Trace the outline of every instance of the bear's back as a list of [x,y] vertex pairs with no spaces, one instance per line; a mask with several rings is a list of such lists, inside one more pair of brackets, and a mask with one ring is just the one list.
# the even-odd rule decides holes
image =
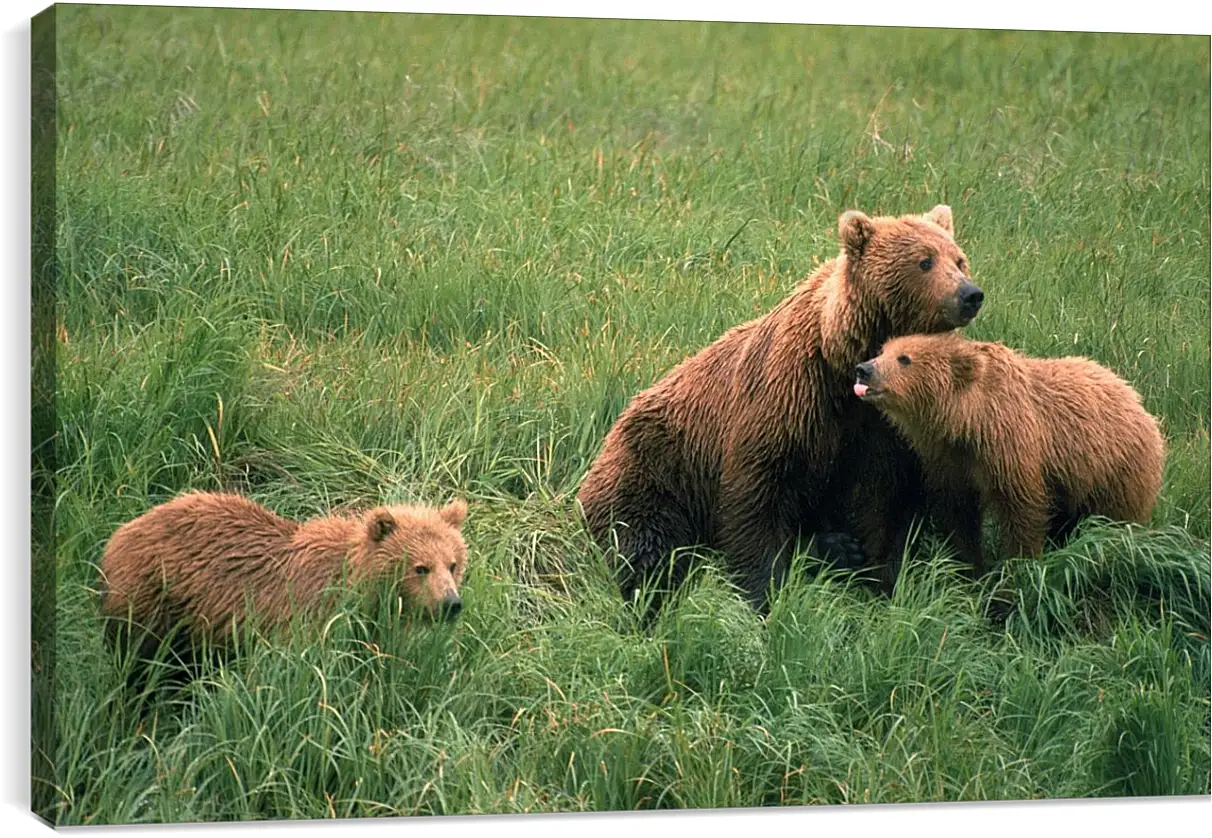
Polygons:
[[244,595],[242,581],[257,577],[281,563],[298,525],[243,497],[228,494],[195,492],[180,496],[123,525],[110,540],[101,563],[105,593],[101,608],[105,614],[121,615],[131,608],[144,615],[158,611],[158,602],[189,601],[215,602]]
[[1159,488],[1165,444],[1156,419],[1144,409],[1140,395],[1133,387],[1111,370],[1087,358],[1066,357],[1055,359],[1030,359],[1037,403],[1052,430],[1050,462],[1068,466],[1069,478],[1075,482],[1097,486],[1109,476],[1137,471],[1142,481]]

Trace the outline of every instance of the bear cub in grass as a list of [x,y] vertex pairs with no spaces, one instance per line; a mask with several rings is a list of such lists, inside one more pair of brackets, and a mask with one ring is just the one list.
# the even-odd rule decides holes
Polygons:
[[127,642],[126,631],[132,628],[144,634],[139,656],[150,657],[160,641],[179,628],[193,641],[204,635],[222,645],[249,613],[266,626],[287,621],[295,611],[312,612],[331,606],[331,587],[343,583],[385,583],[412,610],[437,618],[454,618],[462,608],[459,592],[466,564],[466,547],[460,531],[468,507],[458,499],[441,508],[396,505],[377,507],[357,517],[321,517],[302,523],[286,520],[258,504],[237,495],[199,492],[186,494],[154,508],[118,529],[108,543],[101,565],[106,591],[101,605],[111,642]]
[[669,559],[675,548],[702,545],[721,549],[731,572],[756,608],[764,607],[769,583],[785,573],[789,548],[797,537],[815,537],[818,551],[852,564],[892,562],[900,553],[919,492],[917,459],[880,414],[851,395],[854,368],[895,335],[951,330],[969,322],[979,312],[984,294],[969,278],[965,256],[954,240],[951,208],[941,204],[924,215],[872,218],[855,210],[839,216],[840,250],[767,315],[735,327],[634,398],[613,425],[577,496],[592,537],[617,563],[618,583],[628,601],[646,580],[656,580],[658,594],[678,586],[689,571],[685,554]]
[[1085,358],[1030,358],[997,343],[973,341],[951,334],[906,336],[887,343],[876,358],[856,366],[855,395],[884,412],[922,458],[928,487],[938,493],[940,524],[951,533],[960,556],[980,573],[984,568],[980,529],[982,512],[989,511],[1000,524],[1000,556],[1040,555],[1048,538],[1063,539],[1082,516],[1095,515],[1138,523],[1147,523],[1161,487],[1165,448],[1156,420],[1144,410],[1138,392],[1109,370]]

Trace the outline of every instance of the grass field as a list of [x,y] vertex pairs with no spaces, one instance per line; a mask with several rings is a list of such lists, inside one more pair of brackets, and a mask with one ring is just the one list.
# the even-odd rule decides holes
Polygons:
[[[54,631],[54,699],[37,705],[50,767],[35,782],[36,807],[57,824],[1209,793],[1210,216],[1208,38],[63,6],[58,19],[55,588]],[[994,584],[967,582],[936,545],[922,539],[893,599],[838,577],[798,574],[761,618],[709,563],[650,629],[627,611],[575,515],[574,491],[627,399],[731,326],[766,311],[836,248],[837,214],[921,212],[946,201],[988,303],[967,333],[1040,355],[1087,354],[1136,384],[1170,444],[1164,490],[1151,528],[1091,523],[1063,550],[1000,568],[1022,604],[1003,627],[982,616]],[[138,702],[122,693],[123,668],[102,644],[95,594],[102,546],[121,523],[187,488],[240,490],[289,517],[382,502],[468,498],[471,563],[463,616],[453,629],[402,632],[386,617],[346,608],[331,621],[261,640],[184,691]]]

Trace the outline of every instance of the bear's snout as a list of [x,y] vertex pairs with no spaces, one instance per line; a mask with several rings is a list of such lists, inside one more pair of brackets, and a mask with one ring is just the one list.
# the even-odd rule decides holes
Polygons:
[[877,378],[877,373],[874,359],[855,365],[855,381],[853,388],[854,395],[864,400],[876,396],[878,391]]
[[448,621],[457,618],[461,611],[462,607],[461,597],[456,593],[452,592],[443,597],[438,606],[438,613],[441,618]]
[[964,280],[958,292],[959,311],[962,318],[966,321],[973,319],[979,311],[983,303],[984,293],[980,287],[968,280]]

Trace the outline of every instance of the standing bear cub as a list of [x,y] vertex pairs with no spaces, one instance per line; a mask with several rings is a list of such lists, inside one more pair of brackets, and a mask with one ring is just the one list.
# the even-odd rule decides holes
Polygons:
[[852,210],[839,216],[840,254],[819,267],[796,291],[765,316],[734,328],[632,399],[607,436],[601,454],[589,470],[578,496],[590,534],[619,564],[616,576],[628,601],[647,579],[658,580],[657,595],[681,583],[689,568],[681,547],[703,545],[721,549],[731,572],[756,608],[764,607],[769,583],[785,573],[789,548],[797,537],[814,537],[825,553],[856,552],[846,533],[856,533],[863,553],[876,563],[898,557],[918,493],[916,459],[876,411],[851,396],[854,365],[872,356],[888,338],[902,334],[950,330],[968,323],[980,309],[984,294],[969,278],[965,255],[954,241],[951,208],[941,204],[924,215],[873,218]]
[[284,622],[295,612],[313,612],[331,604],[331,588],[343,581],[385,583],[413,609],[435,617],[454,618],[461,609],[459,590],[466,564],[466,547],[460,531],[468,507],[459,499],[440,509],[410,506],[382,506],[355,517],[321,517],[302,523],[286,520],[258,504],[237,495],[199,492],[186,494],[154,508],[118,529],[109,541],[101,565],[106,591],[101,605],[111,642],[127,642],[126,632],[133,629],[144,635],[139,657],[149,657],[160,641],[181,629],[191,642],[204,635],[223,644],[249,613],[266,626]]
[[1080,518],[1091,514],[1140,524],[1148,521],[1161,486],[1165,447],[1156,420],[1143,409],[1138,392],[1107,369],[1085,358],[1030,359],[998,343],[972,341],[953,335],[913,335],[890,341],[874,359],[856,366],[855,394],[884,412],[922,458],[928,488],[949,499],[939,505],[940,523],[953,537],[960,557],[982,573],[981,512],[990,511],[999,523],[1001,557],[1041,554],[1047,538],[1065,537]]

